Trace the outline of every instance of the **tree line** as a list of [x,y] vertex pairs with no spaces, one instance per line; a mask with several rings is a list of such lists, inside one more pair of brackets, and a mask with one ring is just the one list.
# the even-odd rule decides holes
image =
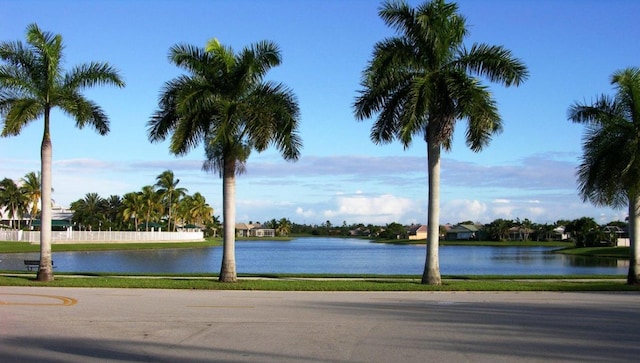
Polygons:
[[[143,186],[140,191],[130,192],[123,195],[111,195],[105,198],[94,192],[88,193],[82,198],[70,203],[70,209],[74,211],[72,221],[75,229],[92,231],[105,230],[115,230],[128,231],[141,230],[148,231],[152,228],[173,231],[180,227],[193,225],[203,229],[206,235],[213,235],[219,227],[220,222],[214,214],[214,210],[207,202],[205,197],[199,191],[190,196],[187,189],[178,186],[180,180],[176,179],[172,170],[167,170],[156,176],[156,184]],[[0,209],[4,208],[10,221],[10,228],[31,228],[34,219],[40,219],[38,204],[40,200],[40,174],[31,171],[17,182],[7,177],[0,182]],[[24,216],[28,216],[28,223],[21,225]]]

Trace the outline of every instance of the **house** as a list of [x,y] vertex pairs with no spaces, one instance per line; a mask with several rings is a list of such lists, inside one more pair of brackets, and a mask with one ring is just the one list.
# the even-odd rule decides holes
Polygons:
[[446,236],[446,240],[473,240],[478,238],[478,233],[480,229],[478,226],[470,224],[460,224],[455,226],[454,226],[447,230]]
[[237,223],[236,226],[236,237],[275,237],[275,229],[263,227],[260,223],[253,224],[241,223]]
[[407,231],[408,239],[411,240],[418,240],[427,239],[428,228],[427,225],[412,225],[408,227]]

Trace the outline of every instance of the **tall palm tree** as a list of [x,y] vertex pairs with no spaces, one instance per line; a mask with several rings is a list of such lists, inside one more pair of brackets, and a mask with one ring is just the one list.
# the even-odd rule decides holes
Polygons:
[[186,195],[187,189],[177,186],[181,179],[175,179],[173,171],[169,170],[166,170],[156,177],[156,182],[155,186],[160,189],[157,190],[161,195],[167,209],[168,217],[168,226],[167,230],[170,231],[175,230],[175,222],[172,229],[171,221],[172,219],[172,209],[180,198]]
[[11,222],[10,224],[12,228],[16,228],[16,224],[13,222],[17,221],[17,228],[20,229],[20,222],[27,209],[29,201],[27,196],[12,179],[6,178],[0,181],[0,208],[4,207]]
[[441,284],[438,253],[439,241],[439,198],[441,149],[450,150],[456,120],[467,119],[466,143],[472,150],[478,152],[488,144],[493,134],[502,130],[502,122],[488,88],[481,83],[479,77],[508,85],[518,85],[527,78],[526,66],[503,47],[484,44],[475,44],[468,48],[462,43],[468,33],[464,17],[459,14],[457,5],[440,0],[435,0],[412,8],[403,1],[385,1],[379,11],[379,15],[386,24],[397,31],[397,36],[385,39],[375,44],[372,58],[363,72],[360,91],[354,104],[356,119],[361,120],[377,116],[369,137],[377,144],[388,143],[398,138],[406,149],[411,143],[414,136],[423,137],[427,144],[428,176],[428,247],[422,282],[437,285]]
[[41,197],[41,174],[34,172],[29,172],[21,179],[21,183],[20,187],[23,192],[26,196],[29,202],[29,210],[30,226],[33,222],[33,220],[37,215],[39,211],[39,204]]
[[104,135],[109,131],[108,119],[102,108],[82,95],[81,91],[96,85],[108,84],[123,87],[124,83],[116,71],[109,64],[94,62],[77,66],[67,72],[62,69],[63,47],[61,35],[44,32],[35,24],[27,26],[26,45],[19,41],[0,43],[0,58],[4,63],[0,65],[0,115],[4,120],[4,126],[0,135],[4,137],[18,135],[24,127],[32,121],[42,118],[44,129],[41,147],[41,175],[42,179],[41,206],[40,263],[37,275],[38,281],[50,281],[54,279],[51,261],[51,227],[52,207],[51,202],[52,180],[52,145],[50,131],[50,111],[57,106],[66,114],[74,119],[78,128],[82,128],[88,125],[94,127],[99,134]]
[[585,124],[586,128],[583,140],[583,155],[577,173],[579,192],[583,199],[597,205],[618,208],[628,207],[630,246],[630,262],[627,280],[628,284],[640,284],[640,245],[637,238],[640,231],[640,68],[632,67],[615,72],[610,79],[615,91],[615,96],[601,95],[591,104],[576,103],[569,108],[568,119],[574,122]]
[[293,92],[282,84],[262,80],[268,71],[281,63],[280,51],[274,43],[266,41],[259,42],[235,53],[232,48],[221,45],[216,38],[208,42],[205,49],[187,45],[176,45],[170,49],[170,60],[188,73],[166,83],[162,91],[159,108],[148,123],[149,140],[155,142],[163,140],[171,134],[170,151],[177,155],[184,155],[201,142],[205,144],[207,159],[203,167],[206,171],[217,171],[223,179],[223,219],[224,227],[223,254],[219,281],[235,282],[237,278],[235,259],[235,176],[243,170],[251,150],[263,151],[271,144],[275,145],[286,160],[298,160],[301,141],[297,133],[299,113],[299,108]]

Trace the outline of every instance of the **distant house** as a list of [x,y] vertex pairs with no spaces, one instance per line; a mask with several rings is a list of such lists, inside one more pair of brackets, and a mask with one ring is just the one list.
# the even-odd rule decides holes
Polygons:
[[565,240],[571,237],[570,236],[565,230],[565,226],[560,225],[560,226],[555,227],[552,232],[551,236],[553,240]]
[[478,226],[470,224],[461,224],[452,227],[446,231],[446,240],[473,240],[478,238],[478,233],[480,229]]
[[275,237],[275,229],[263,227],[260,223],[255,224],[239,223],[236,226],[236,237]]
[[427,239],[427,235],[428,231],[427,225],[411,225],[407,230],[408,239],[411,240],[418,240]]

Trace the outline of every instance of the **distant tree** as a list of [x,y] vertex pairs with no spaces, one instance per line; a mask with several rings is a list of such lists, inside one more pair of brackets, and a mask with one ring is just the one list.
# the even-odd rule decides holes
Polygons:
[[33,172],[29,172],[21,179],[21,183],[20,188],[26,196],[28,200],[29,206],[28,211],[29,213],[30,225],[32,225],[34,219],[37,216],[40,209],[39,207],[39,203],[41,199],[41,180],[40,173]]
[[105,221],[104,216],[104,199],[97,194],[99,193],[87,193],[84,198],[73,202],[70,205],[70,209],[74,211],[72,219],[73,222],[78,224],[89,230],[97,230],[101,229],[101,224]]
[[582,217],[569,222],[565,227],[565,231],[571,234],[571,235],[574,240],[577,247],[582,247],[586,246],[589,233],[599,230],[599,226],[592,217]]
[[278,221],[276,229],[276,234],[280,236],[288,236],[291,232],[292,225],[290,220],[289,222],[289,220],[285,218],[282,218]]
[[490,239],[498,241],[505,241],[508,237],[509,229],[514,225],[514,221],[503,219],[497,219],[484,226],[485,232]]
[[142,200],[142,212],[144,217],[145,225],[145,230],[149,232],[150,223],[153,221],[158,221],[160,217],[162,211],[162,207],[161,194],[155,190],[154,186],[150,185],[145,185],[142,189],[140,193]]
[[124,208],[122,198],[117,195],[110,195],[109,197],[103,200],[104,217],[106,224],[104,228],[109,229],[122,230],[122,212]]
[[27,196],[12,179],[6,178],[0,181],[0,208],[4,207],[10,219],[10,224],[12,228],[20,229],[21,224],[20,222],[24,214],[27,210],[29,200]]
[[615,91],[615,96],[600,95],[592,104],[576,103],[570,107],[568,117],[571,121],[584,124],[586,128],[583,140],[583,154],[578,171],[579,192],[583,199],[599,206],[610,206],[616,208],[627,207],[629,216],[630,260],[627,282],[631,284],[640,284],[640,244],[638,240],[640,229],[640,68],[632,67],[615,72],[610,79]]
[[122,202],[123,206],[122,215],[123,221],[129,224],[132,218],[133,220],[133,230],[137,230],[140,223],[140,219],[144,212],[144,202],[142,196],[140,192],[129,192],[124,195]]
[[172,210],[175,204],[185,195],[188,190],[186,188],[178,187],[180,179],[175,179],[173,171],[169,170],[166,170],[156,177],[156,186],[161,196],[162,201],[167,211],[167,230],[171,231],[175,230],[175,222],[172,229]]
[[404,226],[398,223],[394,222],[387,224],[384,228],[384,230],[380,233],[380,237],[386,239],[391,239],[404,238],[406,234],[406,231]]
[[22,129],[31,122],[42,118],[44,128],[41,146],[41,175],[42,181],[41,202],[40,263],[37,275],[37,281],[50,281],[54,280],[51,260],[52,176],[52,149],[50,119],[51,110],[58,107],[68,116],[75,120],[78,128],[92,125],[99,134],[104,135],[109,132],[108,118],[99,106],[82,95],[81,91],[96,85],[112,85],[123,87],[124,83],[116,70],[106,63],[93,62],[75,67],[70,72],[64,72],[62,65],[64,48],[61,35],[44,32],[35,24],[27,26],[26,45],[19,41],[0,43],[0,59],[5,63],[0,66],[0,115],[4,120],[4,126],[0,135],[4,137],[19,135]]

